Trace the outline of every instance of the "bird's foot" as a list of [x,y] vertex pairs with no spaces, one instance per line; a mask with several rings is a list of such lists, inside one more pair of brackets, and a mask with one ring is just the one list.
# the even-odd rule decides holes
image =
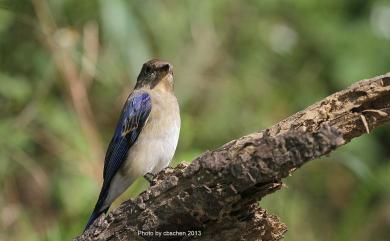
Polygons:
[[145,174],[144,177],[149,183],[151,185],[153,185],[154,181],[153,183],[153,179],[157,176],[156,175],[150,172],[149,172]]

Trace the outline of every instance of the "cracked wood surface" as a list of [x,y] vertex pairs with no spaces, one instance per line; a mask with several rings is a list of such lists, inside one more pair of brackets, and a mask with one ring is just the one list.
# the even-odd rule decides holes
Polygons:
[[[152,186],[136,198],[127,201],[105,217],[101,217],[83,234],[75,239],[76,241],[89,240],[239,240],[281,240],[287,228],[277,217],[268,213],[257,205],[257,201],[282,187],[282,180],[306,162],[327,154],[333,150],[347,143],[353,138],[369,132],[380,125],[390,120],[390,72],[388,74],[360,81],[345,89],[335,93],[263,131],[251,134],[232,141],[215,150],[205,152],[190,164],[180,164],[174,169],[168,168],[159,173]],[[159,237],[153,231],[172,231]],[[199,231],[202,233],[191,233],[187,231]],[[138,234],[142,230],[144,235]]]

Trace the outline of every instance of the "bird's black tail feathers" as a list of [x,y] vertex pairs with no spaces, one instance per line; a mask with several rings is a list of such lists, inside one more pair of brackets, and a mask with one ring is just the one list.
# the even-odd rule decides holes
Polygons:
[[106,213],[108,210],[110,206],[109,204],[108,206],[103,208],[105,200],[107,196],[108,190],[107,185],[108,184],[104,183],[103,184],[98,200],[90,217],[85,227],[84,231],[88,229],[88,228],[102,213]]
[[88,228],[102,213],[106,213],[108,211],[109,207],[107,207],[107,208],[100,211],[95,209],[92,213],[85,227],[84,231],[88,229]]

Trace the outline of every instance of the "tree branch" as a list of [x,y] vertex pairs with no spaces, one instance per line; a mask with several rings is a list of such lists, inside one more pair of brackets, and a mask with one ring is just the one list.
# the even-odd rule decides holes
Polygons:
[[[308,161],[325,155],[348,142],[353,138],[369,132],[378,126],[390,120],[390,72],[388,74],[361,81],[320,101],[304,110],[293,115],[264,131],[251,134],[230,142],[213,151],[208,151],[197,158],[190,164],[180,164],[174,169],[168,168],[158,174],[154,184],[136,198],[124,202],[121,206],[105,217],[101,217],[82,235],[75,239],[76,241],[89,240],[259,240],[280,240],[288,228],[274,216],[269,214],[258,206],[257,201],[282,187],[282,179],[288,176],[296,169]],[[160,237],[156,231],[163,232]]]

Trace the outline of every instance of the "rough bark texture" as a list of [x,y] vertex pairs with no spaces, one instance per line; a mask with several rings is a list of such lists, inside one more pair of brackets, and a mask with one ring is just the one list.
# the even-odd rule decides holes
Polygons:
[[[228,240],[281,240],[287,228],[280,220],[259,207],[256,201],[282,187],[282,178],[289,176],[294,170],[308,161],[327,154],[338,147],[390,120],[390,73],[385,75],[358,82],[346,89],[336,93],[293,115],[264,131],[251,134],[230,142],[215,150],[206,152],[197,158],[190,164],[181,164],[174,169],[168,168],[159,174],[151,187],[134,199],[124,202],[121,206],[105,217],[101,217],[82,235],[74,239],[79,241],[86,240]],[[160,237],[156,231],[163,232]]]

